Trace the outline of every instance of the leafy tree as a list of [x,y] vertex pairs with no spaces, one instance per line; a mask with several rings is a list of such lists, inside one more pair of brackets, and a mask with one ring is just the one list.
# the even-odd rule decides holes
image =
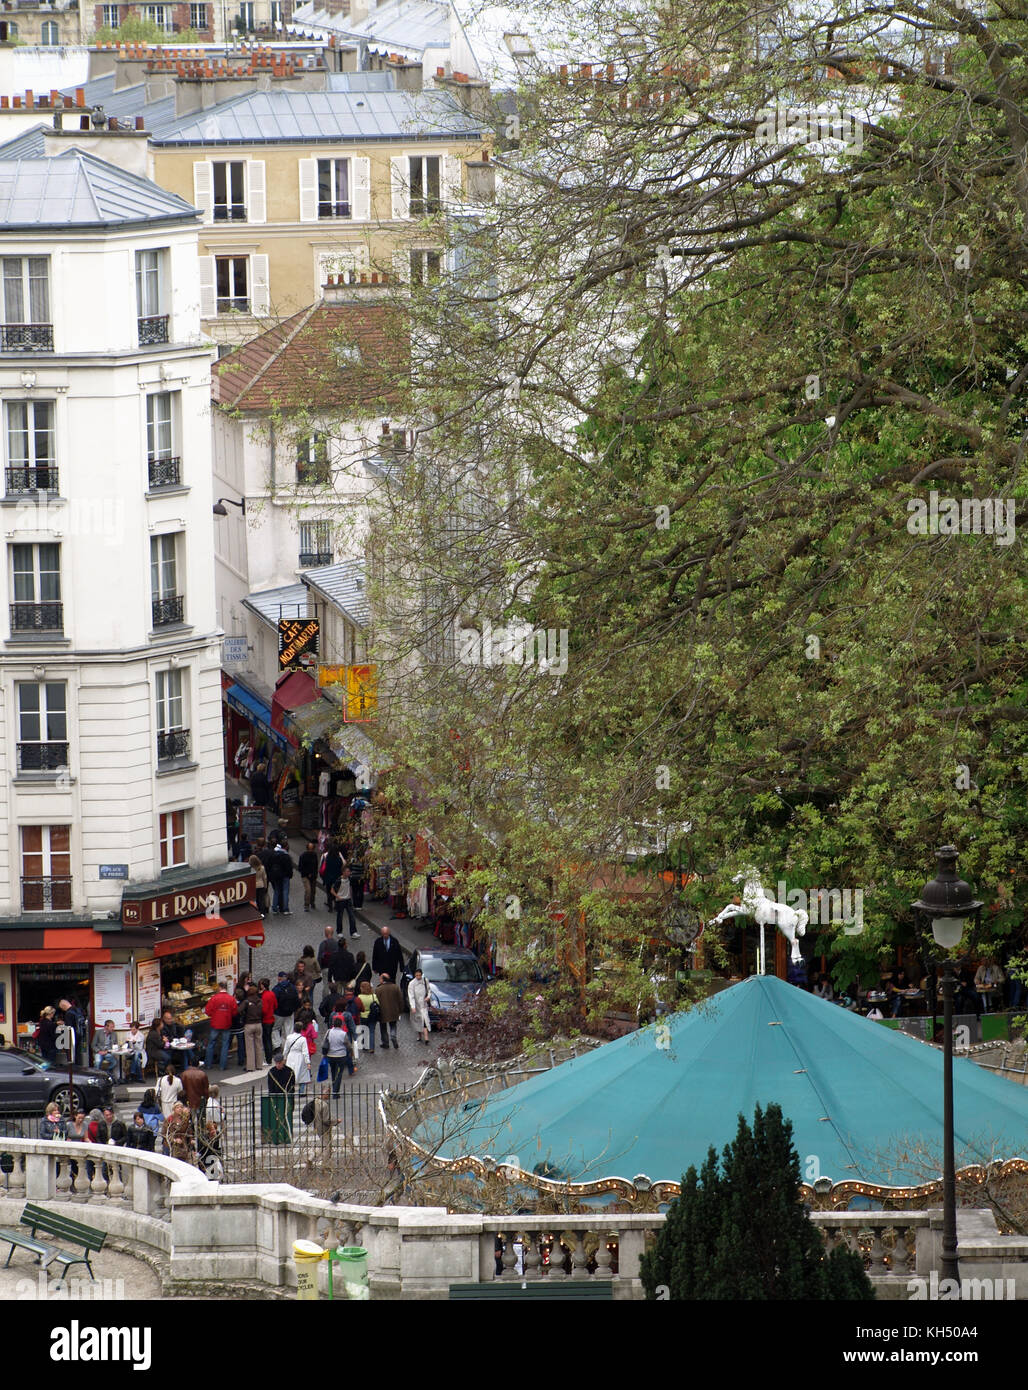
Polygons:
[[725,1146],[720,1163],[712,1148],[698,1176],[693,1166],[682,1179],[682,1193],[671,1205],[654,1247],[641,1258],[641,1277],[648,1298],[654,1299],[660,1286],[668,1289],[673,1300],[786,1300],[873,1299],[875,1295],[858,1253],[837,1246],[826,1256],[822,1237],[799,1202],[799,1160],[792,1142],[792,1126],[773,1103],[764,1112],[757,1106],[752,1131],[741,1114],[735,1142]]

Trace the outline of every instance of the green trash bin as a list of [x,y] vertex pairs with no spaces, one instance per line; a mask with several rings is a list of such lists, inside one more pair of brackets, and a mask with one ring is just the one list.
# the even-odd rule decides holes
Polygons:
[[284,1144],[291,1143],[293,1138],[293,1125],[294,1095],[269,1095],[261,1096],[261,1139],[264,1144]]

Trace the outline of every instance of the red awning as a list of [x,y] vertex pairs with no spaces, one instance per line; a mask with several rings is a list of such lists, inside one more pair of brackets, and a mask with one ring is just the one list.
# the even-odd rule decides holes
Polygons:
[[256,934],[258,929],[263,931],[263,919],[256,909],[249,904],[226,910],[224,916],[187,918],[161,929],[153,949],[156,957],[168,956]]
[[110,963],[112,954],[110,947],[105,946],[101,935],[91,928],[78,926],[65,928],[55,927],[44,927],[0,933],[0,964],[75,964]]
[[304,672],[292,673],[279,683],[274,693],[272,703],[272,727],[289,741],[292,746],[298,747],[298,740],[285,726],[284,715],[321,698],[319,690],[311,677]]

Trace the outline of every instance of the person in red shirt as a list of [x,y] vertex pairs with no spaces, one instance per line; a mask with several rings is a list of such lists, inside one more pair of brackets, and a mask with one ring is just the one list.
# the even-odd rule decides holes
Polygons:
[[272,1032],[275,1021],[276,997],[271,989],[269,978],[262,978],[259,982],[259,988],[262,1004],[262,1040],[266,1064],[270,1064],[272,1057]]
[[220,1041],[220,1060],[219,1065],[222,1070],[226,1070],[232,1029],[238,1010],[237,1002],[222,984],[206,1005],[205,1010],[211,1022],[210,1033],[205,1060],[207,1069],[211,1068],[216,1048]]

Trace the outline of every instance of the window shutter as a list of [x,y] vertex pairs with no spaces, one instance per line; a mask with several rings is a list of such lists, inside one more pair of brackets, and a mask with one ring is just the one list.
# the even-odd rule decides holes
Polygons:
[[217,312],[215,270],[215,258],[211,256],[199,256],[200,282],[200,319],[210,319],[215,317]]
[[213,219],[213,185],[211,165],[209,161],[196,161],[193,167],[194,195],[194,204],[201,211],[203,223],[211,223]]
[[408,161],[405,156],[391,157],[391,184],[392,206],[392,220],[406,220],[409,216],[409,178]]
[[266,219],[266,195],[265,164],[264,160],[247,160],[247,220],[252,223],[264,223]]
[[318,216],[317,201],[317,159],[306,158],[299,161],[299,186],[300,222],[315,222]]
[[458,157],[446,154],[441,159],[441,197],[445,208],[461,204],[463,191],[462,185],[463,163]]
[[270,310],[269,261],[268,255],[252,255],[250,259],[250,270],[252,281],[250,292],[252,315],[256,317],[267,316]]
[[352,198],[352,218],[356,221],[369,221],[371,216],[371,192],[370,159],[356,156],[351,162],[353,191]]

